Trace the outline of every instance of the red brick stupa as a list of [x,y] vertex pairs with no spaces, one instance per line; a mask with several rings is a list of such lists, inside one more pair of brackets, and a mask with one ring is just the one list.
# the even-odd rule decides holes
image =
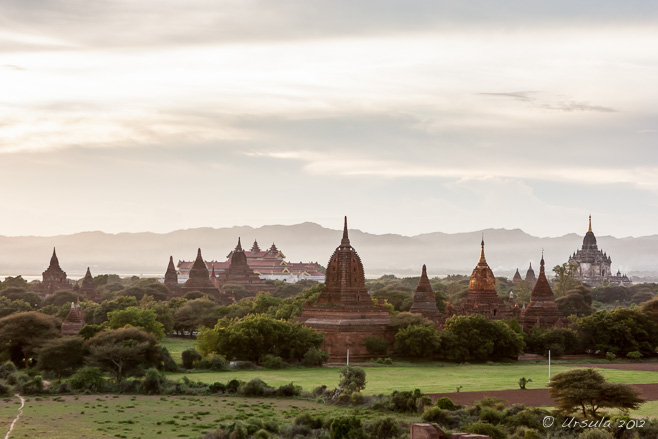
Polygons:
[[482,239],[481,246],[481,252],[480,259],[471,276],[469,284],[469,290],[466,296],[460,304],[458,314],[467,315],[481,314],[488,318],[497,320],[511,318],[512,314],[510,310],[504,302],[498,295],[495,288],[495,278],[493,273],[486,261],[484,251],[484,242]]
[[220,288],[222,288],[226,285],[237,285],[241,286],[255,295],[259,292],[263,291],[268,292],[274,290],[273,286],[269,284],[255,273],[253,269],[249,267],[246,254],[242,248],[240,238],[238,238],[238,242],[236,248],[230,253],[230,266],[222,273],[217,278]]
[[63,322],[61,326],[61,331],[62,335],[74,335],[78,334],[81,329],[85,326],[84,314],[78,302],[77,305],[73,302],[71,302],[71,307],[69,312],[67,316]]
[[328,352],[330,362],[346,362],[349,349],[349,359],[357,361],[364,360],[374,357],[365,349],[364,338],[371,336],[376,336],[384,339],[392,346],[394,339],[388,311],[384,306],[374,304],[366,288],[363,264],[355,249],[351,246],[348,234],[346,217],[341,245],[335,250],[328,263],[324,288],[316,302],[312,304],[306,302],[300,320],[304,325],[323,332],[325,337],[322,349]]
[[427,275],[426,266],[423,264],[422,273],[419,282],[413,297],[413,304],[409,312],[420,314],[434,323],[437,327],[442,325],[445,319],[436,306],[436,298]]
[[164,281],[165,286],[171,291],[174,292],[179,288],[178,280],[178,276],[173,260],[173,256],[170,256],[169,263],[165,274]]
[[90,268],[88,267],[85,275],[82,280],[82,284],[79,290],[79,292],[89,299],[95,301],[100,299],[100,294],[96,288],[93,278],[90,271]]
[[196,259],[190,270],[188,279],[182,287],[180,287],[180,292],[184,295],[191,292],[199,292],[217,300],[223,302],[223,298],[218,288],[213,285],[210,279],[208,270],[201,254],[201,250],[199,247]]
[[68,290],[72,289],[72,284],[67,279],[67,275],[60,267],[55,248],[54,247],[49,267],[42,273],[43,279],[41,285],[35,289],[43,294],[48,295],[53,293],[58,290]]
[[530,331],[533,326],[539,326],[543,328],[558,327],[565,326],[565,318],[561,311],[556,307],[554,295],[545,275],[543,254],[540,264],[540,271],[535,285],[531,293],[530,303],[526,309],[522,312],[520,320],[522,324],[524,331]]

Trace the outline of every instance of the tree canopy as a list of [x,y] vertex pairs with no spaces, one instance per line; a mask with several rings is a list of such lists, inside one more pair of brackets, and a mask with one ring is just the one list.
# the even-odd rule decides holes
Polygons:
[[49,340],[61,336],[57,326],[57,320],[51,316],[37,312],[22,312],[24,313],[13,314],[0,319],[0,352],[4,352],[8,354],[11,360],[17,365],[23,364],[27,367],[31,359],[36,356],[37,350]]

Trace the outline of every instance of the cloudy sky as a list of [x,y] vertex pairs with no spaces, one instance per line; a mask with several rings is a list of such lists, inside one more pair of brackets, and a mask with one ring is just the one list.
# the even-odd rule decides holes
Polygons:
[[597,235],[640,236],[658,232],[658,1],[608,0],[403,1],[381,0],[338,1],[290,0],[157,1],[3,0],[0,4],[0,93],[1,235],[50,235],[93,230],[166,232],[186,227],[312,223],[340,229],[342,216],[347,213],[352,227],[374,233],[462,232],[489,228],[519,228],[538,236],[557,236],[571,232],[583,233],[591,211]]

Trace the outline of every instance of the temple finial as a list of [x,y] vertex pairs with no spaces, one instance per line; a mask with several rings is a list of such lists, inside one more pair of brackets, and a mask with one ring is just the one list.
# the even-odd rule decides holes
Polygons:
[[482,236],[481,247],[481,252],[480,259],[478,265],[487,265],[484,251],[484,241]]
[[591,213],[589,216],[589,221],[588,232],[592,232],[591,217]]
[[199,248],[198,247],[197,258],[198,259],[202,260],[201,249]]
[[243,251],[241,245],[241,240],[239,236],[238,240],[237,247],[236,245],[235,251]]
[[345,215],[344,220],[344,225],[343,236],[341,241],[341,245],[350,245],[348,234],[347,218]]

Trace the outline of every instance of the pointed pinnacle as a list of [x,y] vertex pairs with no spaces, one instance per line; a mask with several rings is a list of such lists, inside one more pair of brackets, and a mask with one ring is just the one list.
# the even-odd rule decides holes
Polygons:
[[344,220],[344,225],[343,236],[341,241],[341,245],[350,245],[348,234],[347,218],[345,215]]

